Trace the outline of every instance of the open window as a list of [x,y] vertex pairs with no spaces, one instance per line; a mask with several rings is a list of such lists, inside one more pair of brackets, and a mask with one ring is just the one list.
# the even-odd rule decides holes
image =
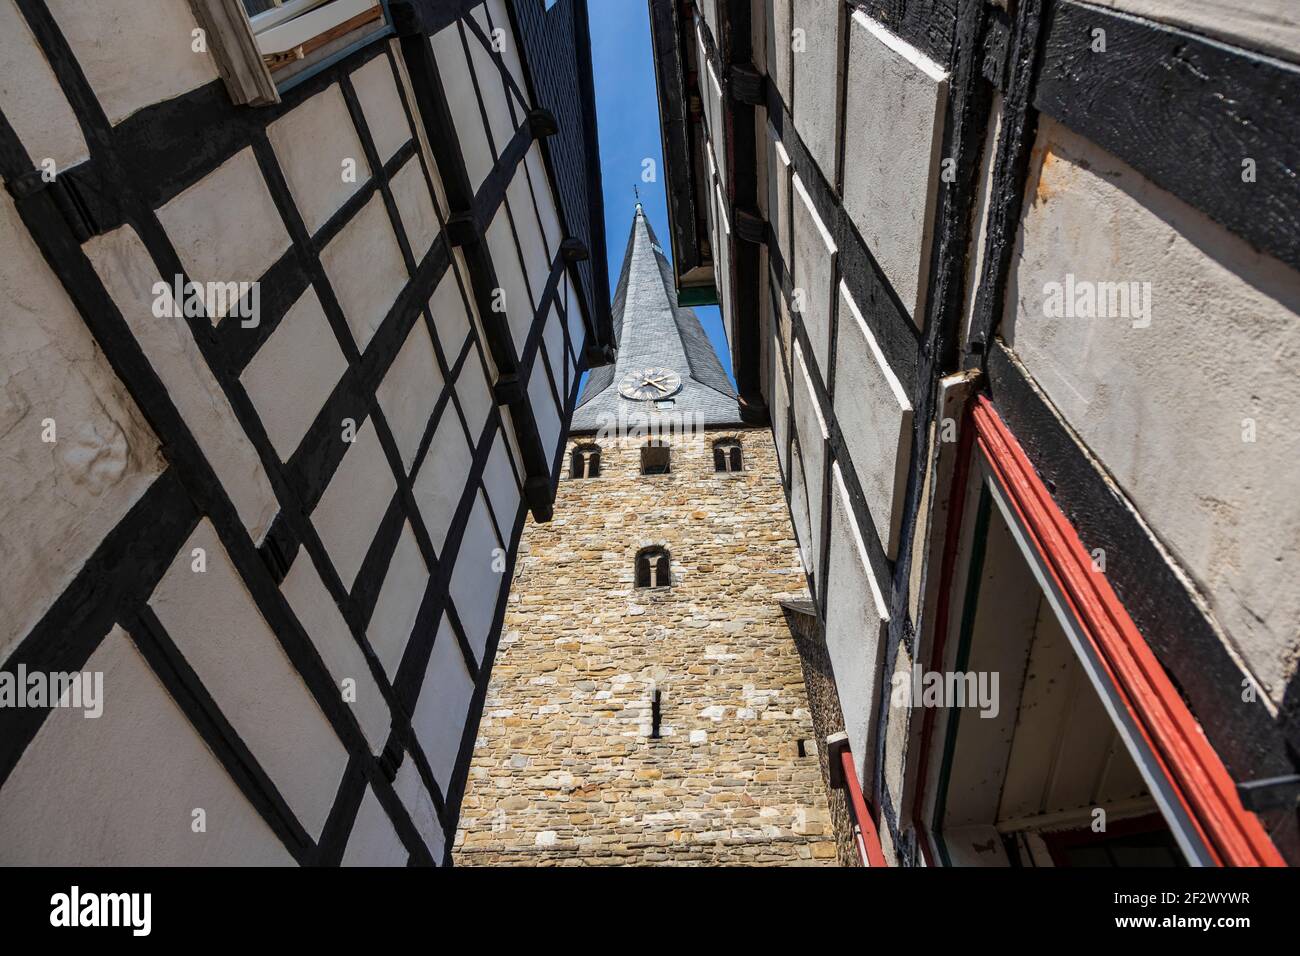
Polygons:
[[925,709],[917,822],[927,859],[940,865],[1047,866],[1262,865],[1282,861],[1257,819],[1243,808],[1223,764],[1106,579],[1104,553],[1088,552],[1012,434],[986,399],[979,399],[971,419],[975,437],[964,483],[954,490],[955,527],[935,642],[925,670],[912,676],[912,706]]
[[197,20],[207,35],[210,49],[231,96],[237,104],[260,105],[279,102],[279,91],[357,49],[362,45],[390,32],[385,6],[382,0],[189,0]]
[[637,588],[666,588],[671,586],[671,561],[669,552],[660,546],[641,549],[637,554],[635,568],[635,582]]

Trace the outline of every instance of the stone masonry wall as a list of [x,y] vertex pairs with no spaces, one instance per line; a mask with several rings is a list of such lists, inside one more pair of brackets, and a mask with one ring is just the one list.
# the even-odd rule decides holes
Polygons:
[[[603,441],[601,477],[575,480],[561,480],[552,523],[527,526],[461,813],[454,855],[456,865],[836,865],[836,850],[798,654],[778,601],[807,597],[768,431],[751,430],[672,439],[672,473],[662,476],[640,476],[640,440]],[[634,559],[639,548],[660,545],[671,551],[672,588],[652,590],[634,588]],[[712,442],[734,436],[744,445],[744,471],[730,475],[713,472]],[[661,739],[650,738],[654,690],[661,694]]]
[[[835,683],[831,659],[811,601],[785,602],[784,613],[801,660],[806,692],[818,743],[823,742],[833,734],[844,732],[845,723]],[[857,867],[862,865],[854,833],[854,823],[845,788],[834,790],[830,788],[830,763],[826,746],[818,746],[818,761],[828,800],[829,816],[840,866]]]

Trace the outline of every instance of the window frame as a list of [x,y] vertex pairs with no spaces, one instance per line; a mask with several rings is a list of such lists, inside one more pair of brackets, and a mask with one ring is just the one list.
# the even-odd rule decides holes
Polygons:
[[[1022,446],[987,396],[978,396],[966,418],[952,488],[953,514],[944,556],[931,667],[942,670],[948,631],[957,629],[965,606],[959,585],[972,555],[963,549],[983,498],[998,510],[1017,540],[1021,557],[1027,562],[1118,728],[1129,727],[1130,752],[1138,764],[1155,772],[1143,776],[1188,859],[1213,866],[1278,866],[1286,864],[1257,817],[1243,807],[1230,774],[1109,582],[1105,571],[1096,567],[1076,528],[1056,503]],[[939,856],[935,829],[925,810],[945,785],[934,776],[946,734],[930,708],[925,713],[915,822],[923,838],[921,846],[930,862]]]
[[[637,551],[634,560],[634,588],[640,590],[664,590],[672,588],[671,553],[666,546],[658,545],[642,547]],[[660,583],[657,572],[661,560],[666,581]],[[641,566],[644,560],[647,571],[647,583],[642,584]]]
[[[744,458],[741,441],[735,438],[718,438],[712,444],[715,474],[738,474],[744,471]],[[717,467],[721,461],[723,467]]]
[[[672,461],[671,446],[662,442],[649,442],[641,446],[640,453],[640,474],[644,477],[652,477],[672,475]],[[659,467],[648,464],[647,459],[647,452],[662,451],[664,458],[662,470],[647,470],[648,467]]]
[[[573,447],[570,457],[570,480],[590,480],[601,477],[601,464],[602,450],[598,443],[591,442],[577,444]],[[578,474],[577,464],[581,460],[583,464],[582,474]],[[589,456],[580,458],[580,453],[587,452]],[[594,474],[590,467],[594,462]]]
[[[394,35],[388,0],[286,0],[275,7],[250,16],[244,0],[188,0],[196,21],[207,35],[209,49],[234,104],[256,106],[278,104],[282,94],[363,47]],[[258,36],[272,29],[286,28],[298,20],[312,17],[320,27],[295,46],[303,48],[354,19],[378,9],[379,14],[315,45],[303,55],[272,65],[267,60]],[[332,16],[322,16],[331,5],[338,5]],[[351,38],[339,48],[330,49],[335,42]],[[302,63],[287,75],[283,71]]]

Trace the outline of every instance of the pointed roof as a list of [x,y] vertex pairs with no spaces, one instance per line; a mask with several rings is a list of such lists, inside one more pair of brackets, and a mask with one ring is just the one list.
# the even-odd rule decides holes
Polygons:
[[571,427],[573,431],[591,431],[629,414],[657,412],[654,403],[626,399],[618,392],[618,383],[630,370],[656,366],[665,367],[680,375],[683,387],[674,397],[673,413],[689,416],[705,425],[741,424],[737,395],[693,309],[678,307],[671,267],[641,207],[638,202],[612,307],[614,335],[619,348],[615,364],[592,369],[576,407]]

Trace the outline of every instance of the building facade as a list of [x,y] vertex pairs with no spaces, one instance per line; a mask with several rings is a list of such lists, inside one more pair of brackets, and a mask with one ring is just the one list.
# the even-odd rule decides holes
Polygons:
[[0,1],[0,272],[3,494],[0,498],[0,862],[43,864],[439,864],[446,861],[524,515],[547,520],[581,368],[612,357],[594,112],[584,0],[445,3],[432,0],[139,0],[114,4]]
[[694,312],[677,306],[667,259],[638,205],[612,310],[619,344],[617,364],[593,371],[578,404],[552,522],[527,527],[471,768],[454,857],[458,865],[834,865],[836,854],[800,661],[779,603],[807,598],[769,431],[742,424],[734,391]]
[[926,4],[880,0],[650,0],[677,288],[684,301],[721,303],[745,419],[770,423],[812,597],[813,624],[824,642],[863,799],[857,826],[890,865],[1272,864],[1300,862],[1297,808],[1300,726],[1297,447],[1300,326],[1300,131],[1291,107],[1300,92],[1300,21],[1293,6],[1270,0],[1226,6],[1138,0],[951,0]]

